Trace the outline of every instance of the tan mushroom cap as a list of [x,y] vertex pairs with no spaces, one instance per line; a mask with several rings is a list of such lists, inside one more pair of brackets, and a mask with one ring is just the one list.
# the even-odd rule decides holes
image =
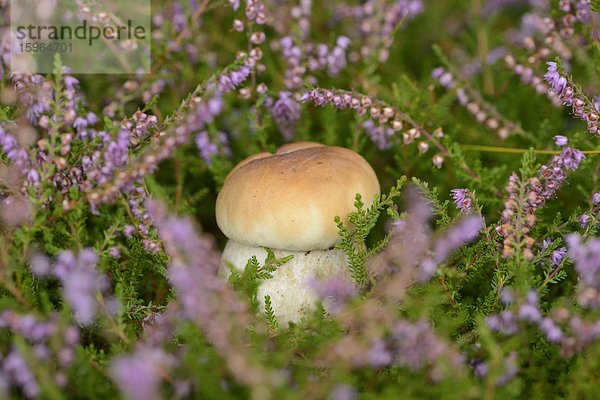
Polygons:
[[333,218],[338,215],[347,224],[347,215],[354,210],[355,193],[360,193],[366,207],[370,206],[375,196],[380,193],[379,182],[373,169],[360,155],[346,148],[325,146],[317,143],[302,142],[282,146],[276,154],[262,153],[249,157],[236,166],[227,177],[217,198],[216,207],[217,224],[228,238],[243,244],[282,250],[305,251],[331,248],[339,239],[338,230]]

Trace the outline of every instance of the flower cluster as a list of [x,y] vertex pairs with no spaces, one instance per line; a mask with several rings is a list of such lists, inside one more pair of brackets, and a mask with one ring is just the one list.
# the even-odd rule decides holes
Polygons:
[[[539,308],[538,293],[534,290],[530,290],[524,300],[516,304],[514,296],[509,289],[504,289],[501,298],[504,305],[512,307],[500,313],[492,315],[487,318],[487,324],[493,330],[507,336],[517,334],[523,326],[529,326],[536,327],[545,337],[548,342],[558,344],[563,355],[570,356],[577,352],[581,352],[588,346],[600,338],[599,322],[595,321],[585,321],[579,315],[573,314],[563,307],[557,307],[545,316]],[[582,251],[587,251],[582,245],[578,238],[572,237],[569,241],[570,251],[574,250],[574,256],[579,257]],[[582,305],[597,308],[600,303],[593,305],[585,303],[586,299],[581,296],[579,301],[585,301]],[[585,292],[586,284],[584,283],[581,293]],[[576,265],[581,259],[575,258]]]
[[585,156],[581,151],[568,147],[564,147],[559,155],[553,157],[550,163],[541,167],[538,172],[538,176],[524,181],[514,173],[510,177],[506,190],[508,195],[502,215],[501,224],[497,228],[497,232],[504,236],[503,254],[505,258],[513,255],[514,247],[517,243],[523,243],[523,255],[526,259],[530,259],[534,256],[531,250],[535,240],[528,235],[536,222],[536,211],[555,195],[557,191],[567,178],[567,172],[576,170]]
[[466,213],[470,212],[473,202],[472,197],[472,193],[468,189],[464,189],[458,188],[460,189],[455,189],[451,190],[451,194],[456,206],[462,213]]
[[587,123],[588,131],[594,135],[598,135],[598,121],[600,117],[594,104],[590,103],[577,87],[575,87],[571,80],[560,73],[556,62],[548,62],[548,69],[544,77],[550,86],[552,91],[557,95],[564,105],[571,106],[573,115]]
[[68,250],[61,253],[57,258],[55,264],[51,266],[45,257],[38,255],[30,260],[32,273],[40,277],[51,275],[59,279],[62,284],[64,297],[73,311],[75,318],[80,325],[85,326],[92,324],[100,306],[105,314],[115,314],[118,310],[118,302],[110,296],[99,297],[108,290],[108,282],[106,276],[98,272],[96,268],[98,261],[98,257],[92,249],[87,248],[82,250],[77,255]]
[[177,293],[184,318],[199,324],[210,342],[225,359],[229,360],[228,365],[233,375],[242,382],[249,384],[269,384],[269,375],[263,367],[253,364],[246,343],[248,339],[241,327],[247,326],[251,318],[246,305],[223,279],[216,275],[220,260],[220,254],[214,250],[212,242],[208,236],[202,237],[198,236],[190,220],[169,216],[163,206],[150,200],[146,205],[154,219],[161,239],[172,258],[169,270],[169,278]]
[[423,11],[424,7],[422,0],[403,0],[389,3],[369,0],[363,4],[354,6],[345,4],[339,5],[336,10],[336,14],[341,18],[350,18],[353,22],[357,29],[353,35],[364,44],[360,47],[359,53],[352,58],[364,57],[365,58],[372,57],[376,58],[379,62],[385,62],[389,56],[389,48],[393,42],[393,33],[405,22],[414,18]]
[[20,314],[11,310],[6,310],[0,314],[0,330],[7,330],[12,334],[20,336],[33,346],[31,353],[24,354],[22,348],[14,346],[4,357],[0,356],[0,390],[19,387],[27,398],[37,398],[41,393],[38,378],[38,368],[48,369],[49,375],[53,383],[59,387],[65,387],[68,382],[68,369],[72,366],[75,356],[75,348],[80,342],[80,333],[76,326],[69,325],[65,327],[60,325],[58,314],[53,314],[49,320],[43,320],[31,314]]
[[455,80],[454,74],[443,67],[437,67],[432,72],[432,77],[438,81],[446,90],[451,90],[455,91],[459,104],[465,108],[477,122],[485,126],[486,128],[496,132],[501,139],[505,139],[512,133],[521,133],[521,128],[513,122],[509,121],[504,117],[490,104],[484,101],[478,93],[467,86],[465,82]]
[[[302,101],[312,101],[318,106],[329,104],[340,110],[352,109],[359,115],[365,115],[369,117],[362,125],[369,137],[376,145],[381,150],[389,149],[395,143],[402,143],[406,145],[416,142],[419,151],[422,155],[429,150],[430,145],[435,146],[445,154],[446,150],[438,141],[444,135],[442,130],[438,129],[431,133],[413,121],[409,116],[378,100],[375,100],[368,96],[360,95],[345,91],[337,90],[313,89],[302,95]],[[439,168],[444,158],[438,153],[433,156],[434,165]]]
[[[541,95],[545,94],[548,98],[555,106],[559,106],[561,104],[560,99],[555,92],[550,90],[550,88],[546,85],[541,77],[536,75],[533,68],[525,66],[517,62],[513,55],[507,54],[504,59],[507,67],[511,69],[516,75],[520,77],[522,83],[529,85],[535,89],[536,93]],[[544,51],[542,56],[549,56]]]

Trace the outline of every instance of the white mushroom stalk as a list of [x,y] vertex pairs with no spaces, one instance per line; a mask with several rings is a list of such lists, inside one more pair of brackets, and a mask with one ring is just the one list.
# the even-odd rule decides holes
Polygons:
[[321,279],[341,274],[350,280],[350,273],[344,253],[333,248],[340,238],[334,218],[339,215],[349,230],[347,215],[354,210],[355,194],[360,193],[367,208],[380,192],[379,182],[371,166],[358,154],[348,149],[305,142],[282,146],[275,154],[262,153],[249,157],[236,166],[227,177],[217,199],[216,208],[217,223],[222,231],[229,239],[223,254],[221,274],[228,277],[228,263],[241,273],[251,257],[255,256],[262,264],[267,254],[263,247],[271,248],[279,259],[293,254],[294,258],[278,268],[273,274],[273,278],[261,281],[258,291],[258,299],[263,311],[265,295],[270,295],[273,311],[280,322],[297,322],[316,305],[317,297],[307,283],[312,279]]

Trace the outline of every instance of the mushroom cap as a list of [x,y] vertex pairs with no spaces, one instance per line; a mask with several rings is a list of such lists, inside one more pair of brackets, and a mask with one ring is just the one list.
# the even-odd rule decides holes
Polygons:
[[379,182],[373,169],[360,155],[346,148],[325,146],[311,141],[283,145],[275,154],[261,153],[243,160],[228,175],[217,198],[216,207],[217,225],[228,238],[250,246],[259,246],[282,250],[306,251],[331,248],[339,239],[338,230],[333,218],[338,215],[347,226],[347,215],[354,210],[355,194],[360,193],[366,207],[370,206],[375,196],[380,193]]

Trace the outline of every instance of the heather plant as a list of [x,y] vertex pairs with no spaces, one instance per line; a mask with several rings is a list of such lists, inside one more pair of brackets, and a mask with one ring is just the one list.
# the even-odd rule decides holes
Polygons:
[[[0,0],[0,398],[15,399],[335,399],[446,399],[597,398],[600,367],[600,247],[599,42],[600,2],[593,0],[368,0],[364,1],[156,0],[152,2],[152,64],[150,74],[80,75],[56,55],[53,74],[25,74],[12,71],[8,2]],[[228,173],[244,158],[300,140],[350,148],[364,157],[376,171],[383,193],[372,201],[356,196],[354,212],[331,221],[340,231],[336,248],[346,254],[350,277],[315,278],[306,283],[321,301],[297,323],[282,323],[269,297],[257,299],[257,287],[285,267],[290,257],[278,259],[270,248],[265,259],[251,258],[242,272],[232,271],[227,281],[218,272],[226,239],[215,222],[215,199]],[[79,13],[89,14],[88,1],[77,1]]]

